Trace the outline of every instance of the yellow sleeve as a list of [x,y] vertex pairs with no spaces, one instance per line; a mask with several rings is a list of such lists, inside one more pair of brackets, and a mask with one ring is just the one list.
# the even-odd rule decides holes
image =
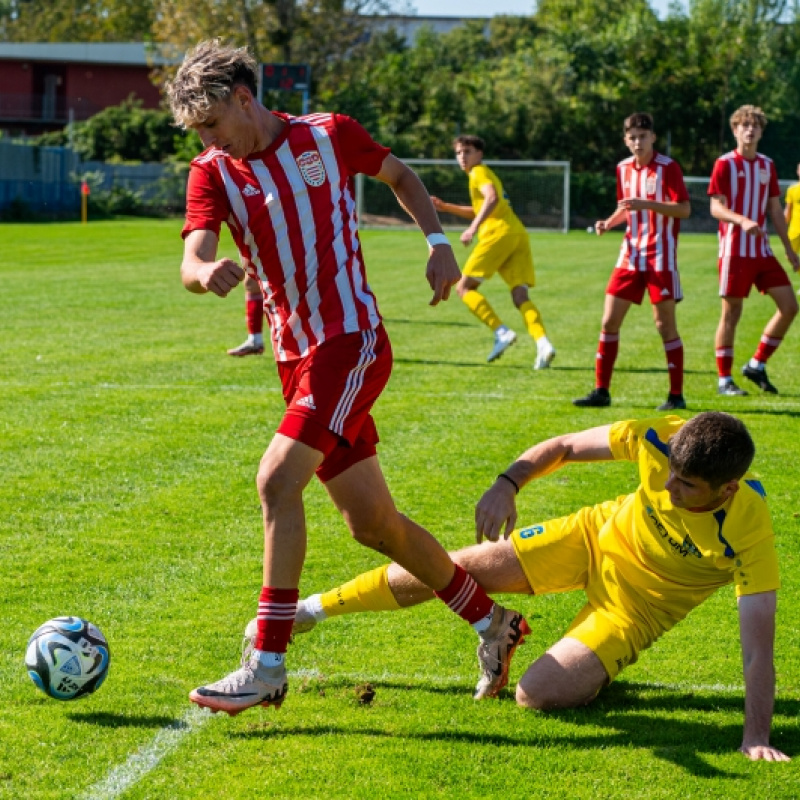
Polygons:
[[734,578],[737,596],[747,595],[776,590],[780,587],[780,583],[777,554],[775,549],[774,536],[769,536],[736,555]]
[[651,430],[659,441],[664,443],[676,433],[684,423],[683,419],[673,415],[668,416],[641,420],[630,420],[613,423],[609,435],[609,444],[614,460],[620,460],[637,461],[642,442]]

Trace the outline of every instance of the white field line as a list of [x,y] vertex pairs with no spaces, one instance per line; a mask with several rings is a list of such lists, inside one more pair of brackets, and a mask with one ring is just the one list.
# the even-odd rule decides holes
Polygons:
[[[176,721],[158,731],[152,740],[128,758],[126,762],[112,769],[104,779],[90,787],[82,796],[83,800],[112,800],[119,797],[158,766],[161,760],[179,746],[183,739],[195,732],[213,717],[209,711],[192,706]],[[385,672],[381,673],[373,672],[368,674],[360,673],[338,673],[327,677],[358,681],[418,683],[421,679],[433,685],[448,685],[454,683],[466,683],[464,676],[408,675]],[[741,685],[644,682],[637,685],[648,689],[693,692],[739,693],[744,690]],[[315,669],[302,669],[288,673],[291,678],[321,679],[327,676]]]
[[150,742],[128,758],[126,762],[112,769],[104,779],[90,787],[82,796],[86,800],[109,800],[119,797],[154,769],[164,757],[177,748],[183,739],[207,722],[211,714],[193,705],[176,721],[160,730]]

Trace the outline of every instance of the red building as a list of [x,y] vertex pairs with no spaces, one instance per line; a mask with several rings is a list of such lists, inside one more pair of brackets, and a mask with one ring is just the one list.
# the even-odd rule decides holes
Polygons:
[[166,57],[158,50],[142,43],[0,43],[0,130],[13,135],[35,135],[45,131],[63,128],[70,120],[84,120],[106,107],[118,104],[132,94],[141,99],[145,108],[158,108],[161,98],[160,90],[151,82],[150,74],[155,67],[181,60]]

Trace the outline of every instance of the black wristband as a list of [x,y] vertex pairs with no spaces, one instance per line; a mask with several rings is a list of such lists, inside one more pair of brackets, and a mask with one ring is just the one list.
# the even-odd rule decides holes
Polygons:
[[498,479],[500,478],[504,479],[510,483],[514,488],[517,495],[521,489],[516,482],[508,475],[504,473],[500,473],[497,477]]

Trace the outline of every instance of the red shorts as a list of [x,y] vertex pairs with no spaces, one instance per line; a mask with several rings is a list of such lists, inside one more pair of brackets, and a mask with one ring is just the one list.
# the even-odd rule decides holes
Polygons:
[[322,452],[325,457],[316,473],[324,483],[340,474],[355,463],[375,455],[379,437],[370,411],[389,379],[392,367],[392,350],[383,325],[374,330],[340,335],[325,342],[303,359],[277,363],[287,409],[278,430],[281,434]]
[[641,304],[646,289],[648,290],[651,303],[655,305],[665,300],[673,300],[677,303],[683,299],[678,270],[666,271],[659,271],[648,269],[644,271],[621,268],[615,268],[612,273],[605,293],[631,302],[637,305]]
[[731,256],[718,261],[719,279],[719,296],[724,297],[745,298],[749,296],[751,288],[755,286],[760,293],[765,294],[772,288],[783,286],[791,286],[791,282],[785,270],[774,256],[750,257]]

